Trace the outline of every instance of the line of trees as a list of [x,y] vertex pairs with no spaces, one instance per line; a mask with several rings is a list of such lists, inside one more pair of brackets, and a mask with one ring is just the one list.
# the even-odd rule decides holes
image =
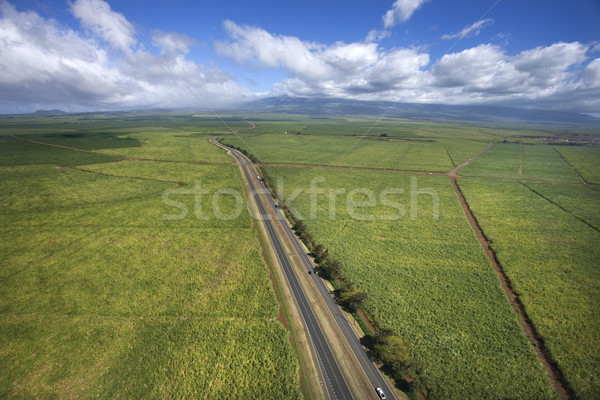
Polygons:
[[258,163],[259,161],[254,155],[246,151],[246,150],[233,145],[229,144],[222,143],[222,141],[223,140],[217,139],[219,142],[227,146],[228,147],[238,151],[245,155],[252,163]]

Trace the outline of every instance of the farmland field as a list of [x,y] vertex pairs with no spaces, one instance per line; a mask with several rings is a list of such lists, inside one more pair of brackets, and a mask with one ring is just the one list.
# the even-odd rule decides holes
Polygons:
[[[458,172],[457,183],[541,339],[577,398],[594,399],[600,397],[599,303],[600,153],[597,147],[550,145],[534,138],[555,133],[525,128],[448,124],[389,119],[258,115],[253,130],[241,116],[218,118],[187,113],[68,115],[52,117],[10,117],[0,119],[0,228],[3,240],[0,257],[0,397],[26,398],[301,398],[298,361],[287,331],[277,319],[279,310],[252,221],[243,201],[227,194],[229,189],[241,190],[239,171],[227,154],[207,141],[210,134],[224,134],[223,143],[238,146],[257,158],[272,187],[282,182],[280,195],[294,214],[304,220],[312,239],[343,265],[343,277],[369,296],[363,308],[377,329],[391,328],[408,344],[412,357],[408,372],[428,399],[536,399],[559,398],[522,328],[446,174],[494,142],[493,146]],[[198,194],[225,192],[214,201]]]
[[[308,189],[290,204],[303,219],[314,240],[325,245],[330,255],[345,265],[345,277],[370,295],[366,310],[381,327],[392,328],[410,344],[415,356],[420,362],[420,383],[429,398],[441,399],[490,398],[553,398],[553,392],[542,368],[521,329],[505,297],[494,271],[480,246],[446,177],[358,171],[348,171],[287,167],[265,167],[265,171],[271,182],[276,182],[277,177],[283,177],[283,197],[303,188]],[[392,188],[404,189],[404,194],[388,195],[387,199],[404,205],[405,216],[397,221],[383,221],[381,217],[395,214],[398,210],[392,207],[375,206],[358,208],[361,218],[372,216],[371,221],[350,218],[343,195],[334,208],[329,202],[329,191],[351,191],[357,188],[371,189],[378,200],[382,191]],[[426,194],[419,195],[417,206],[412,203],[409,194],[412,179],[422,189],[434,189],[439,196],[439,221],[433,217],[432,198]],[[315,219],[311,218],[309,189],[314,178],[321,178],[320,188],[326,190],[318,199]],[[330,220],[330,213],[335,207],[335,212]]]
[[[204,210],[208,220],[194,218],[194,197],[190,195],[199,182],[205,189],[241,188],[237,168],[224,165],[198,165],[175,162],[118,161],[125,157],[155,158],[160,160],[231,163],[223,152],[206,144],[206,134],[193,134],[194,130],[179,127],[173,130],[163,129],[160,134],[132,132],[120,135],[42,134],[22,135],[28,139],[116,154],[87,153],[58,147],[44,146],[6,136],[0,137],[0,152],[10,156],[2,158],[0,199],[3,243],[0,253],[0,398],[300,398],[298,363],[285,328],[278,320],[278,306],[249,215],[243,206],[240,217],[230,221],[214,218],[209,203]],[[235,215],[237,205],[230,196],[222,196],[217,203],[219,213]],[[171,189],[170,198],[190,211],[185,219],[178,220],[181,210],[164,203],[160,195]]]
[[[466,176],[472,176],[534,180],[556,181],[577,183],[581,182],[578,176],[553,146],[545,145],[524,145],[513,143],[500,143],[494,145],[491,149],[464,168],[460,173]],[[521,156],[524,160],[521,168]]]
[[600,150],[596,147],[584,147],[562,146],[560,148],[556,148],[559,153],[575,168],[576,168],[585,180],[591,183],[600,184],[600,164],[598,160],[600,157]]
[[[519,183],[460,179],[459,184],[470,206],[487,236],[500,262],[524,304],[531,319],[579,398],[586,399],[596,399],[600,393],[598,356],[600,352],[600,345],[597,339],[600,335],[600,322],[597,317],[600,311],[600,253],[597,244],[600,240],[599,232]],[[589,214],[580,214],[587,218],[598,215],[598,195],[592,200],[571,200],[568,204],[560,199],[556,200],[573,209],[592,209]],[[535,186],[540,192],[555,197],[558,191],[548,184]],[[588,194],[598,193],[593,190]]]
[[[576,146],[554,146],[530,140],[522,144],[511,138],[518,135],[481,130],[478,137],[468,128],[464,134],[445,137],[421,126],[421,136],[433,140],[421,142],[392,142],[367,140],[333,135],[307,139],[309,135],[248,135],[226,138],[232,143],[238,143],[266,163],[263,169],[274,186],[279,176],[285,188],[280,197],[293,196],[296,190],[305,190],[289,206],[297,217],[304,218],[310,236],[344,266],[344,277],[370,296],[364,308],[379,328],[390,327],[409,343],[420,364],[416,380],[429,398],[547,398],[555,395],[516,319],[512,328],[488,325],[501,318],[507,326],[515,316],[487,259],[477,260],[483,253],[475,238],[464,235],[472,231],[458,205],[447,178],[417,175],[419,186],[432,187],[440,197],[440,220],[433,224],[419,216],[416,223],[410,218],[409,173],[350,171],[273,166],[289,155],[287,164],[331,165],[439,172],[446,169],[448,158],[453,166],[470,158],[490,141],[495,145],[460,171],[459,183],[474,211],[482,227],[532,321],[572,391],[580,398],[596,398],[600,390],[598,375],[600,350],[595,339],[599,334],[596,315],[600,301],[597,291],[598,253],[594,250],[600,214],[600,200],[598,186],[581,184],[592,180],[600,160],[595,148]],[[374,220],[366,221],[344,215],[343,196],[335,197],[338,192],[346,194],[357,188],[367,188],[377,192],[396,187],[404,188],[403,206],[404,218],[398,222],[381,221],[377,217],[397,210],[372,205],[373,198],[363,195],[364,206],[357,209],[374,215]],[[312,178],[326,178],[319,186],[326,191],[318,203],[319,217],[311,218],[310,191]],[[519,356],[508,361],[486,355],[494,347],[510,353],[510,345]],[[533,373],[522,381],[510,375],[513,367]],[[331,198],[326,195],[330,191],[338,201],[334,220],[330,220]],[[525,192],[541,204],[529,203],[508,188],[516,188],[521,195]],[[487,330],[473,321],[469,310],[477,310],[478,322],[486,321]],[[443,142],[446,151],[445,158],[437,149]],[[361,154],[354,159],[336,154]],[[447,337],[460,338],[461,347]],[[497,371],[498,364],[512,367]],[[507,186],[499,190],[495,185],[502,182]],[[471,273],[473,268],[488,278]],[[529,227],[522,232],[516,228],[522,225]],[[499,294],[496,300],[488,291]],[[404,162],[414,167],[405,169]]]
[[[261,162],[268,163],[281,163],[378,168],[417,171],[447,172],[487,146],[489,139],[494,137],[492,133],[469,132],[459,135],[450,127],[447,135],[442,127],[435,129],[425,126],[398,126],[398,124],[388,124],[369,130],[369,126],[373,123],[356,126],[341,123],[337,126],[318,124],[303,128],[300,133],[284,132],[273,133],[270,125],[266,123],[266,128],[260,127],[250,133],[226,136],[223,143],[245,148]],[[367,129],[370,135],[364,135]],[[261,134],[261,129],[267,132]]]

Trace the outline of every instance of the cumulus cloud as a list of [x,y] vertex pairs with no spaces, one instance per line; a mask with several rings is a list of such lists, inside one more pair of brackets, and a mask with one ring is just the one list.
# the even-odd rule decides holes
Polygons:
[[190,52],[190,47],[199,45],[197,41],[185,35],[174,32],[164,32],[159,30],[155,30],[152,35],[152,44],[160,49],[161,55],[186,54]]
[[[261,28],[224,21],[223,27],[228,39],[213,43],[217,52],[239,63],[238,69],[281,68],[287,72],[287,78],[274,83],[270,92],[261,95],[320,96],[358,99],[457,104],[494,104],[563,109],[598,113],[600,109],[600,60],[597,56],[597,43],[561,42],[526,50],[516,54],[508,54],[502,46],[482,44],[432,60],[424,47],[383,48],[376,40],[390,30],[371,32],[364,42],[319,43],[269,32]],[[155,107],[203,106],[204,99],[212,107],[260,96],[237,82],[231,75],[211,65],[202,65],[191,60],[189,52],[199,43],[186,35],[175,32],[152,31],[149,46],[136,32],[132,23],[102,0],[77,0],[70,4],[71,13],[80,21],[81,30],[74,30],[30,11],[19,11],[11,4],[0,0],[0,108],[5,112],[17,111],[23,105],[28,112],[40,108],[63,108],[69,111]],[[457,37],[476,34],[488,22],[484,20],[460,31]],[[395,2],[395,8],[408,7],[404,19],[424,2]]]
[[372,29],[367,35],[365,39],[365,42],[370,42],[379,41],[390,36],[390,30],[384,30]]
[[489,18],[483,19],[478,21],[471,25],[464,28],[459,32],[452,34],[446,34],[442,36],[442,40],[458,39],[462,39],[464,38],[478,35],[484,27],[493,23],[495,19]]
[[152,41],[160,54],[160,59],[139,42],[132,24],[121,14],[114,12],[107,3],[99,0],[78,0],[70,4],[71,13],[79,20],[86,35],[61,25],[57,21],[44,18],[32,11],[21,12],[9,3],[0,1],[0,104],[4,110],[16,111],[25,104],[25,112],[37,108],[65,108],[69,110],[114,109],[133,107],[152,107],[203,106],[201,99],[205,99],[213,106],[221,105],[251,94],[249,90],[234,82],[230,76],[222,71],[206,68],[187,59],[185,55],[196,42],[184,35],[154,31]]
[[70,9],[73,16],[80,20],[81,25],[109,43],[112,47],[127,52],[129,52],[136,43],[133,26],[127,20],[123,15],[114,11],[110,8],[109,4],[102,0],[78,0],[70,4]]
[[600,58],[596,58],[596,59],[589,63],[583,71],[582,73],[582,77],[587,87],[594,88],[600,88]]
[[558,85],[566,80],[571,74],[568,68],[582,63],[586,58],[586,53],[589,47],[578,42],[568,43],[559,42],[547,47],[538,47],[534,49],[525,51],[514,57],[513,61],[516,68],[530,77],[528,84],[532,86],[543,87]]
[[[358,99],[459,104],[490,104],[536,106],[577,110],[593,107],[600,108],[599,78],[600,62],[596,60],[585,64],[591,46],[575,42],[554,44],[524,51],[516,55],[508,55],[503,48],[490,44],[484,44],[458,52],[445,55],[430,66],[430,56],[421,49],[411,48],[382,49],[377,43],[369,42],[323,44],[303,41],[297,37],[274,35],[258,27],[240,26],[229,20],[225,26],[231,40],[217,43],[217,51],[242,63],[249,63],[261,67],[284,67],[291,76],[273,85],[272,95],[320,96],[341,97]],[[484,24],[479,24],[462,31],[466,35],[480,29]]]
[[398,24],[398,23],[402,23],[410,19],[413,13],[421,6],[429,0],[396,0],[393,5],[391,9],[387,11],[383,17],[384,27],[386,28],[390,28]]
[[373,42],[361,42],[349,43],[337,42],[330,45],[303,41],[296,37],[273,35],[261,28],[246,26],[240,26],[231,21],[226,21],[224,26],[232,40],[215,43],[216,50],[222,54],[231,57],[239,62],[248,62],[261,67],[283,67],[293,76],[274,86],[275,93],[294,93],[306,95],[350,96],[365,95],[392,90],[399,87],[414,85],[422,74],[421,68],[429,64],[429,56],[420,52],[416,49],[395,49],[388,51],[381,50],[378,44]]
[[278,35],[273,35],[263,29],[247,26],[240,26],[227,19],[224,23],[224,27],[229,36],[235,41],[231,42],[215,42],[215,50],[238,61],[252,61],[264,67],[286,66],[290,71],[318,79],[326,79],[332,72],[328,65],[317,57],[313,52],[319,44],[303,42],[297,37]]
[[446,55],[434,64],[430,71],[429,84],[442,102],[456,102],[466,104],[475,104],[481,102],[516,106],[520,105],[547,108],[593,111],[600,108],[600,89],[600,77],[597,73],[598,64],[596,60],[589,63],[582,71],[578,69],[585,60],[589,47],[578,42],[568,43],[563,42],[524,51],[514,56],[507,55],[501,48],[487,44],[482,45],[456,53]]

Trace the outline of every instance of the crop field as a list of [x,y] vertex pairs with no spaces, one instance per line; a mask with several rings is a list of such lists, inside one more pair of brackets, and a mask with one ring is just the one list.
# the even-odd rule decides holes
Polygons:
[[[3,240],[0,256],[0,398],[301,398],[298,360],[290,342],[290,334],[278,320],[279,308],[245,201],[230,194],[241,190],[240,173],[230,157],[206,140],[213,134],[226,134],[222,142],[245,149],[263,163],[262,170],[293,213],[304,221],[311,238],[343,265],[343,277],[369,295],[363,309],[378,329],[391,328],[410,346],[412,357],[409,373],[428,399],[550,399],[558,397],[464,212],[447,173],[494,142],[493,146],[458,172],[457,183],[533,324],[577,399],[600,398],[600,285],[598,244],[600,237],[600,154],[598,147],[551,145],[537,139],[560,131],[393,119],[260,115],[246,120],[258,125],[254,129],[240,116],[217,117],[186,113],[68,114],[52,117],[6,117],[0,119],[0,228]],[[339,169],[309,166],[347,167]]]
[[598,161],[600,158],[600,150],[596,147],[584,147],[563,146],[555,148],[565,159],[571,165],[578,170],[581,175],[587,182],[592,183],[600,184],[600,164]]
[[445,139],[410,140],[390,138],[378,140],[373,138],[347,137],[339,135],[322,136],[312,135],[308,137],[301,135],[283,134],[263,135],[245,134],[236,136],[228,135],[223,143],[246,148],[263,163],[283,163],[317,165],[377,168],[388,169],[418,171],[447,172],[488,145],[484,142],[458,139],[453,141]]
[[10,136],[0,136],[0,166],[31,165],[47,164],[58,165],[75,165],[114,161],[120,159],[117,157],[95,153],[90,153],[74,151],[58,147],[47,146],[30,142]]
[[[470,206],[487,236],[515,289],[519,294],[533,323],[579,398],[594,399],[600,394],[600,364],[598,360],[600,353],[600,322],[598,318],[600,311],[600,252],[597,245],[600,240],[600,233],[518,182],[459,179],[459,184]],[[532,186],[568,209],[589,209],[588,214],[579,214],[587,218],[597,218],[598,212],[597,190],[589,190],[587,199],[570,197],[568,201],[561,198],[568,189],[556,190],[554,185],[539,185]]]
[[[409,344],[419,364],[416,380],[430,398],[548,398],[556,395],[522,331],[491,267],[475,238],[465,233],[472,232],[446,177],[415,175],[420,187],[432,187],[440,197],[440,220],[434,223],[420,214],[415,223],[410,217],[409,173],[318,169],[265,165],[264,169],[274,186],[279,176],[285,187],[283,198],[299,189],[305,190],[291,204],[292,211],[304,219],[312,238],[344,265],[345,277],[370,296],[364,308],[378,326],[394,328]],[[490,142],[495,145],[460,171],[459,184],[483,229],[539,334],[577,398],[596,399],[600,392],[599,372],[598,321],[598,255],[594,248],[600,220],[600,189],[595,185],[581,185],[593,181],[600,161],[600,153],[592,147],[550,145],[531,139],[518,144],[516,131],[491,132],[487,129],[443,136],[430,127],[421,127],[420,136],[435,142],[398,142],[329,135],[315,140],[307,135],[244,135],[245,147],[267,163],[285,163],[276,157],[291,157],[287,163],[339,165],[336,154],[357,152],[360,156],[345,165],[404,170],[403,162],[411,163],[418,170],[437,172],[449,170],[447,159],[456,165],[470,158]],[[344,215],[345,205],[338,202],[334,220],[328,219],[332,200],[327,194],[341,191],[340,202],[352,189],[367,188],[377,192],[396,187],[405,189],[399,200],[406,215],[399,222],[382,221],[377,217],[397,209],[371,205],[373,198],[357,196],[368,204],[360,209],[373,215],[375,220],[365,221]],[[318,177],[326,178],[319,186],[326,191],[317,203],[318,218],[310,218],[311,180]],[[522,380],[511,375],[511,369],[532,371],[532,375]],[[489,350],[495,348],[518,356],[508,356],[510,362]],[[473,310],[486,328],[482,328],[471,319]],[[414,150],[412,158],[406,156],[412,151],[399,149],[407,145]],[[447,157],[435,151],[442,143]],[[506,325],[494,326],[498,318]]]
[[[409,343],[416,359],[420,361],[418,381],[428,398],[437,399],[496,398],[554,398],[554,393],[500,286],[497,277],[476,238],[447,177],[393,173],[288,167],[263,167],[273,185],[282,176],[284,198],[299,189],[305,189],[290,205],[304,221],[314,240],[327,248],[330,255],[345,265],[344,276],[369,295],[366,311],[381,327],[392,328]],[[349,193],[356,188],[373,190],[377,204],[357,209],[360,218],[350,218],[344,196],[339,195],[334,208],[330,202],[329,191]],[[434,219],[433,198],[424,192],[418,196],[416,205],[410,198],[411,182],[415,182],[419,190],[432,189],[439,195],[439,219]],[[404,215],[400,220],[388,221],[383,219],[400,212],[400,208],[385,206],[379,202],[381,192],[390,189],[403,189],[403,194],[388,194],[385,199],[401,204]],[[314,178],[321,178],[318,188],[326,190],[317,199],[316,213],[311,217],[311,196],[309,189]],[[361,192],[352,201],[360,202],[365,193]]]
[[[285,328],[277,319],[279,309],[251,220],[244,205],[239,218],[228,220],[216,218],[209,201],[202,205],[206,220],[196,218],[195,188],[199,185],[212,192],[228,188],[241,189],[239,171],[234,166],[190,164],[178,161],[231,163],[225,154],[206,145],[206,134],[185,127],[157,132],[149,130],[112,135],[76,134],[72,137],[62,131],[54,137],[48,132],[29,121],[29,130],[36,133],[22,137],[43,142],[95,150],[91,153],[19,141],[9,136],[0,136],[0,152],[11,156],[0,168],[1,234],[3,242],[0,252],[0,398],[300,398],[298,363]],[[230,196],[221,196],[215,204],[221,214],[235,215],[239,204]],[[178,162],[121,160],[138,156]],[[165,191],[177,206],[162,201]],[[146,148],[148,153],[131,155],[127,152]]]
[[566,212],[571,214],[596,230],[600,230],[600,186],[594,185],[551,185],[543,183],[529,182],[523,183],[528,187],[555,204]]
[[[580,183],[580,179],[576,173],[553,146],[547,145],[524,145],[512,143],[500,143],[495,145],[483,155],[476,159],[461,171],[461,175],[487,177],[565,182]],[[521,156],[523,161],[521,169]]]

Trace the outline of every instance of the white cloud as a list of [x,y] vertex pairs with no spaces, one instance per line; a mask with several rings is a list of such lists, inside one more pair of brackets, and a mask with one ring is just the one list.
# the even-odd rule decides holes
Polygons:
[[559,42],[547,47],[540,47],[522,52],[514,58],[514,65],[518,70],[528,74],[530,77],[529,85],[533,86],[544,87],[557,85],[566,80],[570,76],[569,68],[583,62],[586,58],[586,53],[588,46],[576,42],[570,43]]
[[198,45],[198,42],[188,36],[174,32],[167,33],[159,30],[155,30],[152,35],[152,44],[160,48],[161,52],[161,55],[169,55],[181,53],[182,54],[186,54],[190,52],[190,47]]
[[[282,94],[338,97],[368,100],[383,100],[456,104],[496,104],[563,109],[598,113],[600,109],[600,60],[597,56],[597,44],[559,43],[527,50],[515,55],[508,54],[501,46],[482,44],[432,61],[424,48],[384,48],[375,42],[390,30],[372,31],[364,42],[315,43],[293,36],[278,35],[260,28],[224,21],[224,28],[229,40],[214,43],[216,51],[238,62],[240,72],[246,66],[285,69],[289,77],[273,84],[269,96]],[[154,30],[150,40],[154,48],[150,49],[137,35],[132,23],[101,0],[76,0],[69,9],[80,22],[82,31],[74,30],[33,12],[21,12],[9,3],[0,0],[0,108],[4,113],[24,105],[30,111],[40,108],[63,108],[70,111],[154,107],[203,106],[201,98],[213,106],[226,105],[235,101],[254,98],[258,95],[235,81],[229,74],[213,66],[196,63],[190,59],[190,50],[197,45],[195,40],[180,33]],[[486,24],[464,28],[460,35],[474,34]],[[423,2],[413,2],[408,16]]]
[[275,86],[275,91],[299,94],[310,94],[336,96],[347,96],[370,95],[377,92],[392,90],[396,87],[413,85],[422,74],[421,68],[428,64],[429,57],[415,49],[396,49],[389,51],[381,51],[377,43],[367,42],[344,43],[340,41],[330,45],[302,41],[296,37],[273,35],[260,28],[238,25],[231,21],[225,21],[225,28],[233,41],[227,42],[219,42],[215,44],[217,51],[240,62],[250,62],[261,67],[285,67],[293,77]]
[[247,61],[252,61],[264,67],[274,67],[282,65],[288,68],[291,72],[308,76],[317,79],[326,79],[332,72],[328,65],[313,54],[316,44],[303,42],[296,37],[279,35],[275,36],[262,29],[248,26],[240,26],[228,20],[224,22],[224,27],[229,36],[235,40],[234,42],[215,42],[215,49],[220,53],[230,57],[240,62]]
[[500,48],[488,44],[484,44],[461,52],[444,55],[431,69],[431,74],[433,78],[432,86],[445,88],[452,87],[457,87],[466,92],[481,92],[485,91],[506,92],[517,90],[524,82],[527,77],[518,71],[509,61]]
[[367,35],[365,39],[365,42],[369,42],[367,43],[379,41],[390,36],[391,33],[390,30],[382,30],[372,29]]
[[495,19],[489,18],[480,20],[469,26],[464,28],[459,32],[452,34],[446,34],[442,36],[442,40],[458,39],[462,39],[464,38],[478,35],[484,27],[493,23]]
[[559,43],[524,51],[514,56],[509,56],[499,47],[486,44],[442,57],[431,69],[429,84],[438,97],[439,101],[445,103],[472,104],[500,104],[510,106],[523,106],[584,111],[600,110],[600,62],[593,60],[581,71],[581,65],[586,59],[585,54],[589,47],[577,42],[571,43]]
[[127,52],[137,43],[133,27],[122,14],[112,11],[108,3],[102,0],[78,0],[70,4],[71,13],[79,20],[82,26],[107,42],[114,48]]
[[590,62],[582,72],[582,77],[587,87],[594,88],[600,88],[600,58],[596,58],[596,59]]
[[5,112],[20,110],[32,111],[36,108],[62,108],[73,111],[95,109],[118,109],[136,107],[154,107],[203,106],[201,99],[205,99],[212,106],[220,106],[251,95],[250,91],[234,82],[228,74],[195,63],[185,57],[194,41],[184,35],[154,31],[152,42],[160,51],[160,59],[139,43],[132,25],[123,15],[113,12],[107,3],[97,0],[79,0],[71,4],[71,11],[87,32],[85,36],[50,19],[46,19],[34,12],[19,12],[8,2],[0,2],[0,107]]
[[[458,52],[445,55],[430,66],[430,56],[418,48],[381,49],[377,43],[369,42],[323,44],[303,41],[296,37],[273,35],[260,28],[237,25],[229,20],[225,25],[232,41],[217,43],[218,51],[243,63],[250,62],[259,67],[284,67],[291,77],[273,85],[271,95],[327,96],[369,100],[383,100],[456,104],[495,104],[564,109],[600,109],[599,83],[600,61],[594,60],[584,67],[589,46],[578,43],[558,43],[525,51],[513,56],[508,54],[499,46],[484,44]],[[481,24],[471,30],[481,29]]]
[[387,11],[383,17],[384,27],[387,28],[393,27],[399,23],[402,23],[410,19],[413,13],[423,4],[429,0],[396,0],[393,5],[391,9]]

